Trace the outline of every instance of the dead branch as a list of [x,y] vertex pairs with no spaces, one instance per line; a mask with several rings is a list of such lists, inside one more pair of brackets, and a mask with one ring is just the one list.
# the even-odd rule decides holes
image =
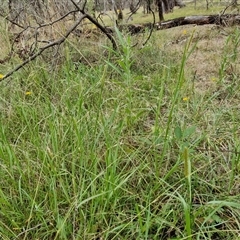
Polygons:
[[[29,29],[34,31],[34,34],[29,38],[34,37],[35,41],[31,46],[24,47],[17,52],[22,59],[23,57],[23,62],[17,66],[5,75],[0,81],[0,82],[11,76],[15,72],[22,68],[27,64],[35,59],[39,56],[46,50],[54,46],[60,46],[77,27],[81,22],[82,20],[86,18],[105,34],[109,38],[112,43],[113,48],[116,49],[117,47],[116,41],[114,39],[112,33],[110,29],[102,25],[93,17],[87,13],[85,11],[87,0],[85,0],[82,8],[79,7],[75,1],[71,0],[72,4],[75,6],[75,10],[70,11],[55,20],[46,23],[40,24],[37,21],[35,26],[28,25],[24,27],[14,20],[4,16],[5,19],[14,25],[22,29],[13,40],[10,53],[2,60],[0,60],[0,63],[3,63],[11,58],[14,52],[14,45],[19,42],[19,40],[25,32]],[[57,40],[46,41],[44,40],[40,42],[48,43],[42,47],[38,47],[37,43],[39,42],[38,39],[39,32],[37,31],[40,29],[44,29],[45,27],[52,26],[57,23],[63,20],[71,14],[76,12],[83,14],[66,33],[62,37]]]
[[87,17],[86,15],[82,15],[75,23],[66,33],[63,37],[57,40],[46,45],[38,50],[35,54],[31,56],[23,62],[17,66],[5,75],[4,76],[1,80],[0,78],[0,82],[11,76],[12,74],[22,68],[27,64],[35,59],[40,55],[46,50],[54,46],[60,46],[68,37],[72,32],[76,29],[83,19]]
[[[81,9],[74,0],[70,0],[76,8],[77,10],[83,14],[85,14],[87,19],[91,22],[107,36],[111,42],[113,46],[113,49],[117,49],[117,45],[116,42],[113,37],[112,34],[109,33],[109,28],[107,28],[98,23],[97,20],[90,15],[85,12],[84,8]],[[85,8],[85,5],[84,6]]]
[[136,5],[137,6],[133,6],[135,7],[130,11],[132,12],[126,14],[130,14],[127,19],[126,22],[130,21],[129,20],[133,15],[134,14],[138,11],[141,6],[141,0],[139,0]]
[[0,12],[0,16],[2,17],[12,24],[22,29],[23,29],[27,28],[25,27],[13,20],[6,16],[3,16],[5,15]]
[[71,14],[74,13],[78,12],[78,10],[72,10],[74,11],[70,11],[64,15],[55,20],[48,23],[43,24],[39,24],[38,28],[42,28],[47,26],[51,26],[58,22],[59,22],[64,19]]
[[[159,23],[149,23],[138,25],[134,24],[120,25],[119,28],[120,31],[124,29],[125,31],[126,29],[132,34],[137,34],[143,32],[147,29],[151,29],[150,34],[147,40],[149,39],[151,35],[153,30],[161,30],[180,26],[192,24],[197,25],[212,24],[225,26],[240,25],[240,14],[221,14],[217,15],[201,15],[182,17],[166,21]],[[103,26],[95,19],[90,15],[86,13],[83,9],[79,8],[75,2],[71,0],[74,4],[77,9],[77,11],[83,14],[75,23],[70,29],[71,30],[67,31],[63,37],[55,41],[52,41],[46,45],[42,47],[35,53],[32,52],[27,59],[17,66],[12,70],[5,75],[0,81],[0,82],[12,75],[15,72],[22,68],[27,64],[32,61],[40,55],[47,49],[57,45],[60,46],[73,31],[74,31],[84,18],[86,18],[91,22],[97,26],[97,28],[101,30],[111,41],[114,49],[116,49],[117,45],[114,39],[112,34],[115,30],[112,28]],[[45,24],[37,27],[39,28],[52,24],[56,21]],[[7,57],[10,58],[12,54]],[[64,17],[60,19],[62,19],[66,16],[62,16]]]
[[149,9],[153,16],[153,23],[151,27],[150,32],[148,37],[143,44],[143,46],[146,45],[146,44],[149,40],[150,39],[154,29],[155,23],[156,25],[156,20],[154,12],[151,8],[151,6]]

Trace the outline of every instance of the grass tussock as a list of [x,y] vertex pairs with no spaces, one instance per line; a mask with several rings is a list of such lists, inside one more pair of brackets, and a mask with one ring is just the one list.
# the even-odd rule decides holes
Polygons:
[[[71,42],[65,43],[64,60],[62,65],[53,72],[43,60],[39,58],[25,69],[14,74],[10,82],[1,84],[0,111],[0,236],[4,239],[238,239],[240,226],[240,201],[239,182],[240,178],[239,101],[239,49],[240,33],[238,28],[229,28],[225,30],[209,27],[191,27],[174,30],[170,38],[168,30],[155,34],[143,49],[132,48],[136,37],[125,37],[117,33],[120,51],[116,52],[107,47],[102,54],[89,65],[87,61],[76,61],[77,56],[83,56],[83,50]],[[93,57],[93,50],[89,49],[84,54],[86,60],[86,54]]]

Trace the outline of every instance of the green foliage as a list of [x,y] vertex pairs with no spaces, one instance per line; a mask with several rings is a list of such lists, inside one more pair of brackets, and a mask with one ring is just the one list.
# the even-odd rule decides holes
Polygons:
[[[118,52],[106,47],[109,54],[90,67],[81,63],[77,64],[72,60],[71,51],[67,52],[67,60],[55,74],[49,71],[49,66],[39,60],[24,71],[18,72],[9,84],[3,85],[0,101],[0,184],[0,236],[4,239],[172,239],[238,239],[240,226],[239,185],[239,111],[235,104],[239,99],[237,77],[230,93],[226,70],[221,72],[221,81],[216,81],[217,88],[212,93],[199,91],[192,81],[192,77],[187,70],[192,56],[198,51],[198,41],[194,32],[187,36],[179,54],[168,52],[156,44],[157,35],[141,51],[132,47],[133,38],[124,36],[117,30]],[[225,43],[225,47],[219,69],[238,62],[237,52],[239,35],[237,28]],[[227,46],[231,47],[233,56],[227,56]],[[233,75],[238,77],[237,67],[233,68]],[[224,91],[224,97],[220,98]]]

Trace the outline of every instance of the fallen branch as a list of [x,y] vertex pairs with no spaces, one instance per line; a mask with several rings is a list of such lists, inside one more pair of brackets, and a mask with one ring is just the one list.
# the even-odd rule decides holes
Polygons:
[[[15,43],[17,38],[21,36],[21,34],[29,28],[31,28],[35,29],[35,36],[36,40],[34,44],[36,45],[38,41],[37,37],[38,31],[41,28],[48,27],[46,26],[51,26],[55,23],[59,22],[72,13],[80,12],[82,15],[64,35],[63,37],[57,40],[49,42],[48,44],[40,48],[38,50],[36,46],[35,46],[33,51],[32,51],[28,54],[27,59],[25,58],[23,62],[7,73],[7,74],[0,78],[0,82],[11,76],[12,74],[22,68],[27,64],[35,59],[39,56],[46,50],[54,46],[58,46],[62,44],[68,37],[78,26],[84,18],[86,18],[95,25],[99,29],[109,38],[112,43],[114,49],[117,49],[117,45],[115,41],[111,31],[107,28],[103,26],[95,20],[92,16],[85,12],[85,8],[87,1],[85,1],[82,8],[80,8],[74,0],[71,0],[76,9],[67,13],[56,20],[48,23],[42,24],[37,24],[40,26],[33,28],[35,27],[28,26],[25,28],[10,20],[7,20],[11,22],[11,23],[23,28],[23,32],[22,30],[17,36],[13,42],[11,51],[8,55],[7,57],[2,60],[0,60],[0,63],[4,63],[6,61],[10,59],[13,53],[13,47]],[[31,49],[33,45],[33,44],[32,44]]]
[[[218,25],[227,26],[240,25],[240,14],[225,14],[223,15],[201,15],[182,17],[165,21],[156,23],[154,26],[155,31],[156,30],[161,30],[186,25],[190,25],[192,24],[197,25],[214,24]],[[152,23],[146,23],[144,24],[133,24],[123,25],[119,26],[120,30],[125,29],[126,29],[132,34],[137,34],[143,32],[147,29],[151,29]]]
[[[231,26],[240,24],[240,14],[224,14],[222,15],[205,15],[182,17],[158,23],[152,24],[154,23],[138,24],[139,25],[134,24],[122,25],[118,27],[120,31],[124,29],[129,31],[132,34],[137,34],[143,32],[147,29],[161,30],[180,26],[193,24],[196,25],[213,24],[225,26]],[[0,82],[12,75],[15,72],[22,68],[27,64],[43,53],[47,49],[53,47],[53,46],[62,44],[70,34],[74,31],[84,18],[88,19],[94,24],[104,33],[105,33],[112,43],[115,50],[117,47],[116,43],[111,33],[114,32],[114,29],[110,27],[104,27],[97,22],[96,20],[79,8],[78,9],[79,11],[83,13],[83,14],[63,37],[46,45],[38,50],[38,51],[5,75],[4,77],[0,79]]]
[[0,79],[0,82],[11,76],[12,74],[22,68],[27,64],[32,61],[40,55],[46,50],[54,46],[58,46],[62,44],[68,37],[77,27],[81,22],[83,19],[87,17],[86,15],[82,15],[69,30],[63,37],[46,45],[38,50],[38,51],[23,62],[17,66],[5,75],[4,76],[4,77]]
[[157,23],[159,24],[156,26],[158,30],[176,27],[180,26],[185,25],[193,24],[198,25],[213,24],[227,26],[237,25],[240,24],[240,15],[238,14],[226,14],[222,15],[199,15],[194,16],[182,17],[176,19],[165,21],[161,23]]

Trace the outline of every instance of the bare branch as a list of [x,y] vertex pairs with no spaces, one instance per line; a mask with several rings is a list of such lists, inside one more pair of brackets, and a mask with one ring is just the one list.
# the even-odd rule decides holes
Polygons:
[[139,0],[134,8],[135,9],[132,9],[130,13],[127,14],[130,14],[127,19],[126,22],[130,21],[129,20],[132,16],[132,15],[136,13],[137,11],[141,6],[141,0]]
[[113,46],[113,49],[117,50],[115,49],[117,49],[117,45],[116,42],[113,37],[112,34],[109,33],[109,28],[106,28],[104,27],[95,20],[91,15],[87,14],[86,13],[86,18],[99,28],[109,39],[111,42]]
[[78,11],[84,11],[84,7],[83,10],[81,10],[75,1],[71,0],[70,0],[76,8]]
[[146,45],[146,44],[149,40],[153,32],[156,21],[154,12],[150,7],[149,9],[151,12],[153,16],[153,24],[152,24],[150,32],[148,37],[143,44],[143,46]]
[[62,16],[57,19],[53,21],[48,23],[42,24],[39,25],[38,28],[46,27],[47,26],[51,26],[58,22],[62,20],[71,14],[74,13],[78,12],[78,10],[75,10],[71,11]]
[[68,37],[77,27],[80,24],[83,19],[87,17],[85,14],[81,16],[70,29],[66,33],[63,37],[53,42],[52,42],[41,48],[40,48],[38,52],[31,56],[22,63],[17,66],[12,70],[5,75],[1,80],[0,78],[0,82],[11,76],[12,74],[22,68],[27,64],[35,59],[40,55],[47,49],[57,45],[58,46],[62,44]]
[[237,4],[237,5],[233,2],[231,3],[225,7],[225,9],[221,11],[220,15],[224,15],[227,9],[231,7],[238,7],[236,6],[240,4]]
[[84,9],[82,9],[78,6],[74,0],[70,0],[79,11],[83,14],[85,14],[87,19],[95,25],[108,37],[112,44],[114,49],[117,49],[117,45],[116,42],[113,37],[109,32],[107,28],[103,27],[102,25],[97,22],[97,20],[90,15],[86,13],[85,13]]
[[23,29],[27,28],[23,26],[13,20],[8,17],[3,15],[0,10],[0,16],[7,20],[8,22],[12,23],[12,24],[17,26],[18,27],[22,29]]

